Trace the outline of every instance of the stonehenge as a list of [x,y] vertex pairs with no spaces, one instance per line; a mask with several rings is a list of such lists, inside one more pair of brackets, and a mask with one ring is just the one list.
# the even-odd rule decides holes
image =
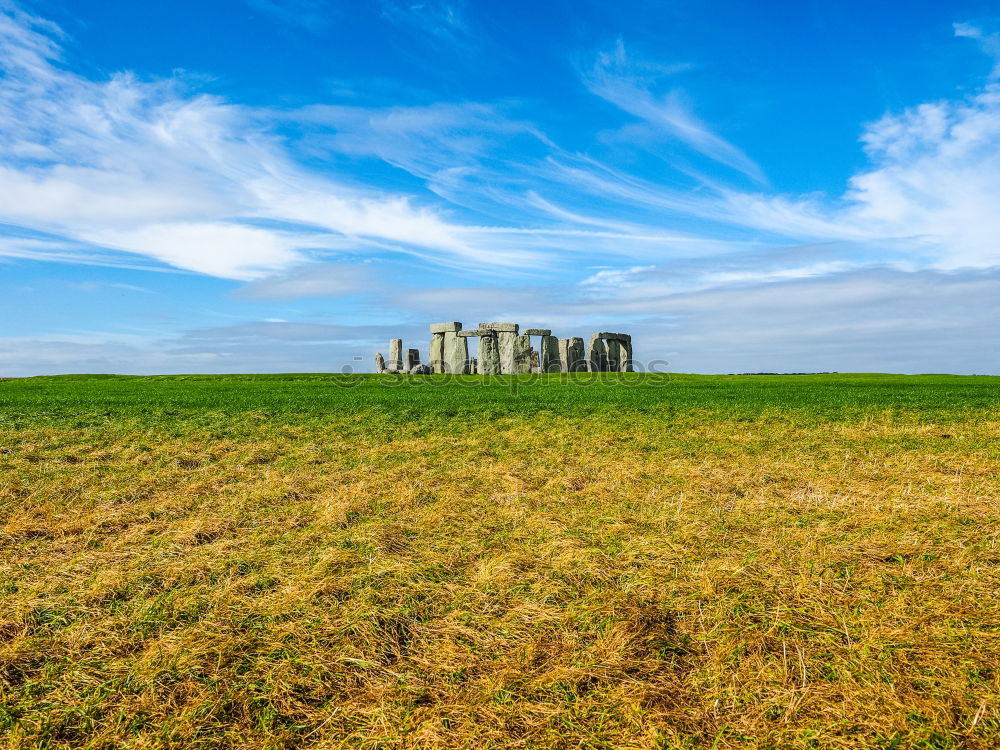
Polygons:
[[592,372],[601,372],[608,371],[607,345],[604,339],[595,334],[590,339],[588,348],[589,352],[588,370]]
[[395,338],[390,340],[389,345],[389,355],[388,370],[401,371],[403,367],[402,356],[402,339]]
[[583,339],[579,337],[573,337],[566,339],[559,339],[559,350],[560,372],[584,372],[588,370],[588,364]]
[[380,351],[375,353],[375,369],[377,374],[404,374],[429,375],[432,371],[430,366],[421,363],[418,349],[412,348],[406,349],[406,358],[404,363],[403,356],[402,339],[396,338],[389,340],[389,359],[388,364]]
[[[633,372],[632,340],[630,334],[601,331],[594,333],[586,347],[581,337],[557,338],[548,328],[520,328],[519,324],[511,322],[481,322],[476,329],[466,329],[457,321],[430,324],[429,364],[421,364],[418,349],[407,348],[404,362],[402,338],[390,339],[388,362],[379,351],[375,356],[376,373],[484,375],[587,372]],[[470,357],[469,339],[478,339],[475,356]],[[533,346],[533,336],[538,338],[538,347]]]
[[497,375],[502,374],[501,363],[499,349],[498,336],[496,332],[491,330],[481,330],[479,337],[479,344],[477,368],[479,374],[490,375]]

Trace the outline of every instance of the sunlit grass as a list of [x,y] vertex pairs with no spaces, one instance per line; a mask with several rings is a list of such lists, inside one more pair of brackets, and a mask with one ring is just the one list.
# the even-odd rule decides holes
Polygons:
[[497,381],[488,387],[368,378],[349,389],[332,376],[198,379],[46,379],[0,382],[0,745],[15,747],[490,747],[992,747],[1000,744],[1000,528],[996,509],[1000,468],[1000,379],[864,376],[805,378],[634,378],[626,384]]

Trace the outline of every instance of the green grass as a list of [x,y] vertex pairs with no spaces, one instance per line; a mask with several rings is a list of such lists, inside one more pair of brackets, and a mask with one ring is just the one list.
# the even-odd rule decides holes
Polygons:
[[1000,377],[861,375],[728,377],[631,375],[602,382],[590,376],[494,379],[289,375],[143,378],[79,376],[0,381],[0,745],[14,747],[993,747],[1000,743],[1000,482]]
[[580,415],[623,408],[667,414],[706,410],[756,419],[762,410],[793,410],[802,418],[854,418],[868,413],[888,410],[942,418],[1000,407],[1000,378],[985,376],[906,376],[871,374],[798,376],[720,376],[628,374],[479,377],[413,377],[324,375],[171,376],[149,377],[105,376],[60,376],[9,381],[0,393],[0,414],[13,418],[27,412],[32,419],[61,418],[83,414],[169,414],[173,411],[204,410],[234,414],[256,410],[282,416],[343,414],[364,411],[425,417],[464,415],[529,415],[544,411],[572,410]]

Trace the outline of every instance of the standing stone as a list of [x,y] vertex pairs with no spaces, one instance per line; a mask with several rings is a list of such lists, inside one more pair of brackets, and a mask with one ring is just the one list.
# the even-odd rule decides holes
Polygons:
[[505,331],[501,331],[497,333],[501,370],[503,374],[513,374],[517,372],[516,361],[517,343],[519,336],[514,333]]
[[502,373],[498,344],[498,334],[493,331],[484,331],[479,338],[479,346],[477,366],[480,374],[489,375],[498,375]]
[[589,371],[594,372],[607,372],[607,347],[604,339],[600,338],[596,334],[590,339]]
[[406,369],[408,372],[420,364],[419,349],[411,348],[407,350]]
[[469,361],[469,374],[478,374],[478,357],[472,357]]
[[541,369],[539,352],[532,347],[530,350],[530,372],[534,373],[538,373],[542,371]]
[[633,358],[631,341],[630,336],[628,340],[622,340],[620,343],[622,350],[622,357],[620,371],[625,372],[633,372]]
[[620,340],[615,338],[610,338],[605,341],[607,361],[607,372],[619,372],[621,369],[621,365],[623,357],[622,349]]
[[433,372],[438,373],[450,372],[449,367],[449,351],[455,354],[457,345],[449,345],[447,339],[449,335],[454,338],[456,333],[462,329],[462,323],[455,321],[431,324],[429,328],[433,336],[430,348],[430,365]]
[[402,339],[398,338],[390,339],[389,346],[389,356],[388,369],[399,372],[403,369],[402,348]]
[[514,368],[513,372],[517,374],[523,374],[530,373],[531,363],[531,347],[530,336],[526,335],[516,335],[514,345]]
[[557,373],[561,371],[561,359],[559,345],[559,340],[553,336],[548,334],[541,337],[540,350],[540,367],[542,372],[547,373]]
[[454,374],[466,374],[468,370],[468,338],[456,336],[458,329],[444,333],[444,372]]
[[432,372],[439,374],[444,372],[444,348],[445,334],[441,333],[434,333],[430,345],[430,365]]
[[569,339],[558,339],[558,352],[561,372],[569,372],[569,353],[568,351]]
[[375,356],[375,369],[378,374],[383,374],[386,369],[385,360],[381,352],[377,352]]
[[478,327],[481,330],[490,330],[496,332],[501,370],[502,374],[513,374],[518,371],[515,359],[518,348],[517,340],[519,327],[518,323],[500,322],[480,323]]
[[587,372],[587,359],[583,339],[579,337],[572,337],[568,339],[567,348],[567,354],[568,372]]

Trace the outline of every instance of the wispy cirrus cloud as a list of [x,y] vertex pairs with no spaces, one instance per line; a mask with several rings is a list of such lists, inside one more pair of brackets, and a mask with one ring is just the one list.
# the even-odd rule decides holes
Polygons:
[[[253,279],[335,253],[348,238],[360,249],[371,243],[389,243],[395,251],[418,255],[436,263],[505,265],[529,259],[522,251],[505,254],[501,248],[477,245],[474,230],[448,220],[438,208],[418,204],[412,195],[387,193],[373,186],[351,185],[301,167],[291,156],[282,138],[270,130],[271,114],[233,105],[218,98],[190,92],[180,80],[143,80],[123,72],[106,81],[92,81],[60,68],[54,26],[21,12],[0,12],[0,72],[0,220],[19,231],[7,232],[1,247],[14,247],[19,254],[54,259],[58,252],[96,262],[111,250],[142,256],[179,268],[233,279]],[[21,242],[24,229],[48,235]],[[281,223],[281,229],[261,225],[262,220]]]
[[234,293],[237,298],[249,300],[284,300],[317,297],[331,298],[352,295],[365,295],[380,291],[374,272],[366,265],[354,263],[325,263],[307,265],[295,269],[284,275],[257,280],[245,285]]
[[[181,80],[145,80],[126,72],[98,82],[68,71],[59,62],[64,38],[55,26],[5,5],[0,15],[0,223],[0,254],[10,257],[170,268],[259,283],[245,292],[275,299],[318,294],[340,295],[347,287],[328,271],[368,256],[405,256],[482,275],[504,268],[504,279],[549,273],[578,282],[591,266],[701,268],[699,284],[829,273],[862,266],[987,267],[1000,263],[996,206],[1000,195],[1000,90],[993,81],[968,98],[926,103],[885,117],[864,127],[860,140],[870,162],[840,195],[778,195],[766,190],[763,172],[746,154],[695,118],[673,81],[688,65],[651,63],[630,56],[621,41],[581,70],[583,86],[643,123],[731,170],[735,181],[685,172],[686,180],[660,179],[587,152],[565,149],[523,113],[523,102],[439,102],[417,106],[372,107],[319,104],[292,110],[244,107],[193,91]],[[410,190],[384,188],[337,169],[344,159],[378,161],[412,177]],[[389,3],[386,12],[444,18],[434,23],[466,29],[447,4],[406,6]],[[783,247],[836,247],[835,257],[788,259]],[[990,48],[994,35],[961,24],[955,32]],[[301,154],[329,163],[322,171],[304,164]],[[598,123],[582,123],[597,143]],[[748,190],[744,175],[759,183]]]
[[443,42],[462,47],[469,46],[472,38],[465,12],[464,3],[454,0],[421,0],[417,2],[410,0],[380,0],[380,11],[383,19],[404,29],[409,33],[416,33],[427,36],[439,43]]
[[740,149],[714,133],[694,115],[680,90],[676,87],[663,91],[663,83],[672,81],[674,76],[689,69],[691,64],[683,63],[666,65],[633,59],[628,53],[623,40],[619,39],[612,50],[599,53],[593,66],[582,73],[583,82],[595,94],[648,124],[679,140],[697,152],[744,174],[758,184],[766,184],[767,180],[761,168]]
[[253,9],[277,19],[290,26],[302,28],[314,32],[321,32],[333,22],[336,10],[334,4],[326,0],[246,0],[247,4]]
[[953,24],[955,36],[976,40],[984,52],[993,58],[995,64],[990,74],[994,78],[1000,77],[1000,32],[988,32],[975,24],[964,22],[957,22]]

